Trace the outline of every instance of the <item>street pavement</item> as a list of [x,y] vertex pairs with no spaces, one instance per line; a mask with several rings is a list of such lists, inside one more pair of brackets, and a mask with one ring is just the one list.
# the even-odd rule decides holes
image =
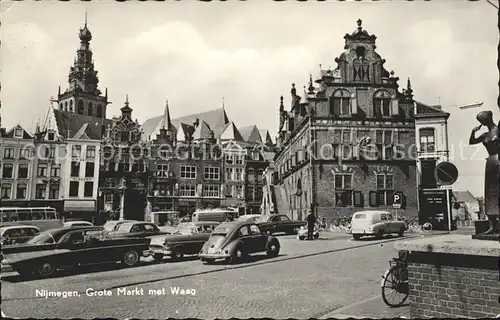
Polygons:
[[[391,318],[409,315],[408,307],[390,308],[384,305],[380,296],[380,281],[390,259],[397,255],[393,242],[413,237],[430,236],[435,233],[412,235],[401,238],[372,239],[352,241],[348,234],[324,232],[317,241],[300,241],[292,236],[279,236],[281,244],[280,256],[270,260],[263,255],[256,255],[246,263],[228,266],[224,264],[205,265],[195,258],[180,262],[155,263],[146,259],[140,267],[125,269],[115,265],[94,267],[62,272],[55,278],[43,280],[22,281],[15,272],[1,273],[2,310],[7,316],[25,318],[83,318],[110,317],[119,319],[132,318],[232,318],[268,317],[273,318],[349,318]],[[64,293],[73,292],[74,296],[45,298],[36,296],[37,290]],[[85,293],[89,288],[93,291],[106,290],[112,295],[98,296],[89,296]],[[134,295],[123,295],[125,290]],[[185,291],[173,292],[178,288]]]

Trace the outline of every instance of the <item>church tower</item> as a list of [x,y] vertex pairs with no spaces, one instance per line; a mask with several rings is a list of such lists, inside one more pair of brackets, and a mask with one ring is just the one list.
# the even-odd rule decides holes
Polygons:
[[70,68],[68,80],[69,85],[65,92],[61,93],[61,88],[59,87],[57,102],[59,110],[82,115],[100,118],[106,118],[106,112],[108,101],[107,88],[104,97],[98,87],[98,79],[97,75],[98,71],[94,69],[93,53],[90,48],[90,43],[92,35],[87,25],[87,15],[85,15],[85,22],[84,26],[79,32],[80,46],[73,64]]

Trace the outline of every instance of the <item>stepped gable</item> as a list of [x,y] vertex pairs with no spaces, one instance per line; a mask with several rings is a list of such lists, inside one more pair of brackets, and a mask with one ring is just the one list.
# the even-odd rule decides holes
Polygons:
[[[56,121],[57,129],[60,136],[64,138],[72,138],[77,135],[82,136],[84,132],[88,138],[94,140],[100,140],[105,127],[112,124],[112,120],[90,116],[77,114],[57,109],[53,109],[54,117]],[[85,125],[87,126],[83,131],[79,132]]]

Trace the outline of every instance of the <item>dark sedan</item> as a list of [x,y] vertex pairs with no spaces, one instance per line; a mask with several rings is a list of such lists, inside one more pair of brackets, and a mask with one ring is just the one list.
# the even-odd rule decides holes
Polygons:
[[155,224],[148,222],[144,222],[137,221],[133,222],[129,222],[121,224],[114,230],[108,233],[112,237],[129,237],[140,238],[169,234],[169,232],[161,231]]
[[2,265],[9,265],[20,274],[26,276],[35,275],[39,277],[50,277],[60,268],[72,267],[83,265],[106,263],[121,261],[123,265],[130,267],[138,264],[140,257],[150,255],[149,244],[150,239],[131,239],[123,238],[112,239],[107,236],[107,232],[101,227],[77,227],[73,228],[61,228],[48,230],[39,234],[24,244],[13,246],[2,246],[2,253],[4,257]]
[[186,255],[195,255],[199,253],[204,243],[208,240],[213,229],[220,224],[219,222],[201,221],[199,222],[190,222],[180,223],[173,234],[164,236],[158,236],[151,238],[150,248],[156,261],[161,261],[165,256],[169,256],[171,260],[177,261],[182,259]]
[[296,221],[290,220],[287,215],[281,214],[275,214],[271,215],[264,215],[256,221],[257,224],[263,232],[268,232],[271,234],[277,233],[296,234],[299,228],[308,224],[304,221]]
[[213,231],[208,240],[203,246],[199,256],[201,261],[211,264],[217,259],[224,259],[229,263],[236,263],[242,261],[251,254],[265,251],[268,257],[275,257],[279,254],[280,244],[277,238],[263,233],[255,223],[243,221],[244,222],[234,221],[232,222],[225,222],[220,225]]

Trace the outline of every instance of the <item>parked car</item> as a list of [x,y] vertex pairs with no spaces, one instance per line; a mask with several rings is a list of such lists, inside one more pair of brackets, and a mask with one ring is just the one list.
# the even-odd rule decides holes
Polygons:
[[288,234],[296,234],[300,227],[308,225],[306,221],[293,221],[284,214],[274,214],[270,215],[262,215],[256,222],[260,229],[264,232],[268,232],[271,234],[278,233],[282,232]]
[[103,226],[105,230],[109,232],[112,231],[116,230],[121,224],[129,222],[136,222],[136,220],[108,220]]
[[63,224],[63,227],[75,227],[90,226],[94,226],[93,223],[86,221],[68,221]]
[[24,244],[13,246],[2,246],[2,253],[4,258],[1,265],[10,265],[13,270],[24,276],[50,277],[61,267],[75,267],[81,265],[121,262],[126,267],[136,266],[139,262],[141,256],[150,256],[149,243],[151,239],[139,239],[121,238],[112,239],[107,236],[107,232],[101,227],[77,227],[73,228],[61,228],[48,230],[39,234]]
[[13,226],[8,226],[0,228],[1,245],[8,245],[24,243],[26,242],[35,236],[40,233],[40,229],[38,227],[29,225],[17,225]]
[[404,221],[395,220],[390,212],[384,211],[376,211],[368,210],[366,211],[362,211],[356,212],[353,216],[351,224],[351,233],[354,239],[358,239],[364,236],[375,236],[379,238],[386,234],[397,234],[403,237],[406,226]]
[[148,237],[152,236],[169,234],[169,232],[161,231],[155,224],[148,222],[144,222],[137,221],[133,222],[129,222],[121,224],[116,228],[108,234],[112,237]]
[[199,256],[201,260],[209,264],[213,263],[218,259],[224,259],[229,263],[234,263],[242,261],[250,254],[262,252],[266,252],[268,257],[275,257],[279,254],[280,246],[278,239],[270,235],[263,233],[255,223],[243,221],[224,222],[214,230],[207,241],[203,246],[200,252]]
[[203,222],[192,222],[180,223],[172,235],[160,236],[156,236],[151,239],[150,246],[153,256],[156,261],[161,261],[165,256],[169,256],[172,260],[177,261],[182,259],[186,255],[197,255],[200,251],[203,245],[209,238],[211,233],[220,223],[217,222],[201,221]]
[[237,221],[245,221],[254,222],[263,216],[260,214],[249,214],[247,215],[243,215],[238,217]]

